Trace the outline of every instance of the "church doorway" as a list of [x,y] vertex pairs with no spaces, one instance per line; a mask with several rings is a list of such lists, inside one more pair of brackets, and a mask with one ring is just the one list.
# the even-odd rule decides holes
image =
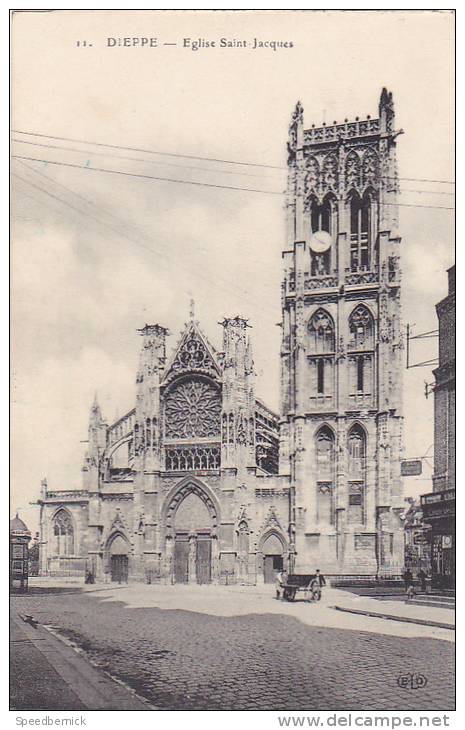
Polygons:
[[117,535],[112,541],[110,547],[110,563],[111,581],[119,583],[128,583],[128,573],[129,561],[128,557],[129,549],[129,544],[121,535]]
[[262,546],[264,581],[266,583],[274,583],[279,572],[283,570],[284,565],[283,550],[283,544],[276,534],[272,533],[266,539]]
[[196,579],[198,584],[207,584],[211,582],[211,572],[212,542],[209,534],[204,534],[206,535],[199,534],[197,538],[196,547]]
[[174,522],[175,531],[173,577],[175,583],[187,583],[210,584],[212,577],[212,540],[211,536],[212,518],[209,509],[199,494],[192,491],[187,494],[180,503],[175,513]]
[[189,583],[189,557],[190,549],[188,537],[187,535],[184,536],[177,534],[174,547],[174,583]]

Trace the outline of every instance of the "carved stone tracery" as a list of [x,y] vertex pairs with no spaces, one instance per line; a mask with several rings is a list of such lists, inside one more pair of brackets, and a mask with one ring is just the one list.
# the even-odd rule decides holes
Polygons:
[[169,391],[165,400],[165,436],[170,439],[177,438],[182,439],[200,437],[207,437],[220,438],[221,426],[220,422],[221,404],[219,391],[214,385],[204,380],[194,378],[190,380],[183,380]]

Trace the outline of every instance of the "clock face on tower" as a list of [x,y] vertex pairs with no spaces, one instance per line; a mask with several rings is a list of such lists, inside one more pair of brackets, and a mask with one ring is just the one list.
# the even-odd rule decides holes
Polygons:
[[332,244],[332,237],[328,232],[323,230],[319,230],[312,234],[309,243],[311,250],[315,253],[323,253],[329,250]]

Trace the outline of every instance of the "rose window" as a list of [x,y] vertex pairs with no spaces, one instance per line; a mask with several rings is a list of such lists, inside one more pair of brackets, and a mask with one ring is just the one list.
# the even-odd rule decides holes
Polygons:
[[165,434],[167,438],[173,439],[178,438],[182,439],[200,437],[220,439],[220,425],[221,405],[219,391],[214,385],[203,380],[195,379],[187,381],[183,381],[169,392],[165,401]]

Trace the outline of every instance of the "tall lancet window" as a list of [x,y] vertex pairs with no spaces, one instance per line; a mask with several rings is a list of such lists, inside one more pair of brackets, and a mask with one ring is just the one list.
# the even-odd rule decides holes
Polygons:
[[374,376],[375,364],[374,341],[374,320],[372,314],[366,306],[360,304],[352,312],[349,318],[349,327],[350,337],[348,345],[349,399],[354,406],[373,406],[374,390]]
[[53,530],[54,540],[53,544],[54,548],[54,554],[60,556],[68,556],[74,554],[74,531],[72,519],[68,511],[61,508],[56,514],[53,520]]
[[361,524],[365,524],[366,506],[366,437],[365,432],[359,424],[355,424],[349,431],[348,440],[348,481],[349,493],[348,516],[349,522]]
[[318,522],[321,524],[334,524],[334,486],[335,460],[334,435],[331,429],[324,425],[317,433],[315,441],[317,476],[317,510]]
[[311,318],[308,324],[308,344],[307,353],[310,371],[310,401],[313,407],[319,409],[332,406],[334,395],[334,371],[335,349],[335,332],[334,321],[327,311],[323,309],[318,309]]
[[350,198],[350,270],[353,272],[364,271],[368,271],[370,267],[371,233],[371,200],[368,194],[364,195],[362,199],[355,191]]
[[319,250],[319,248],[312,248],[312,235],[320,232],[324,232],[328,234],[333,238],[335,234],[336,227],[336,204],[333,196],[327,195],[321,204],[318,204],[316,198],[312,198],[310,212],[310,225],[311,229],[310,244],[311,248],[310,252],[311,258],[311,276],[329,275],[331,271],[331,245],[325,250]]

